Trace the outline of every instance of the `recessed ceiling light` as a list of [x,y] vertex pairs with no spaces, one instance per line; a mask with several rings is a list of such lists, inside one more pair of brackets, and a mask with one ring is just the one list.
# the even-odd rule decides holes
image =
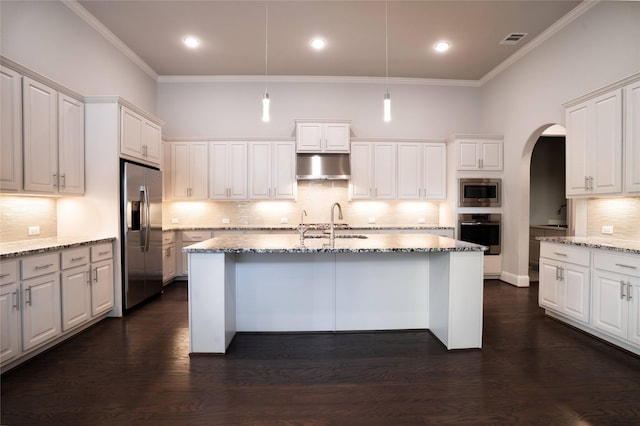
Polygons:
[[445,52],[449,49],[451,45],[450,42],[446,41],[442,40],[444,41],[438,41],[434,46],[435,50],[439,52]]
[[311,45],[315,50],[322,50],[326,45],[326,41],[323,39],[318,37],[313,39],[312,38]]
[[188,47],[193,49],[194,48],[198,47],[200,43],[199,39],[193,36],[185,36],[183,39],[183,43]]

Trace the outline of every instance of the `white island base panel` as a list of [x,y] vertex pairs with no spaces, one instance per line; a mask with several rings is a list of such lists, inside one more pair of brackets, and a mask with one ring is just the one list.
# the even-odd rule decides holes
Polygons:
[[457,252],[403,253],[189,253],[189,316],[191,353],[224,353],[236,332],[278,332],[351,331],[408,329],[429,329],[449,349],[482,348],[483,252],[461,251]]

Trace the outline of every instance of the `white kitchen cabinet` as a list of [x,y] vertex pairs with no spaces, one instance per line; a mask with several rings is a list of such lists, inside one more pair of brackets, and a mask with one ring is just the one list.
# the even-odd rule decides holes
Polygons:
[[298,120],[296,123],[296,148],[297,152],[318,153],[323,152],[348,153],[350,149],[350,121],[312,122]]
[[397,199],[408,200],[442,200],[446,198],[446,146],[442,143],[418,143],[402,142],[397,144]]
[[22,169],[23,164],[22,147],[22,76],[15,71],[5,67],[0,67],[0,108],[1,112],[0,117],[0,191],[18,192],[22,190],[22,180],[23,176]]
[[177,275],[183,277],[188,276],[188,258],[187,254],[182,252],[182,248],[186,247],[193,244],[210,239],[213,236],[211,231],[203,231],[180,231],[180,245],[179,249],[181,254],[180,259],[178,266]]
[[84,104],[77,100],[59,92],[58,97],[58,144],[59,162],[58,171],[59,177],[58,192],[64,194],[84,194],[85,190],[85,165]]
[[163,256],[163,282],[165,285],[171,281],[176,275],[176,266],[177,268],[176,259],[176,252],[175,231],[164,231],[163,234],[162,250]]
[[593,195],[604,194],[614,194],[622,192],[622,89],[617,89],[571,106],[566,109],[566,192],[567,196]]
[[121,156],[135,160],[158,167],[160,166],[162,145],[161,134],[161,126],[125,106],[121,106],[121,129],[120,150]]
[[22,349],[26,351],[53,339],[61,334],[61,301],[59,263],[59,253],[54,253],[38,256],[30,256],[21,261],[22,271],[22,295],[21,299],[22,309]]
[[171,165],[170,169],[171,179],[171,194],[170,198],[174,200],[203,200],[207,198],[208,149],[208,144],[205,142],[181,142],[179,143],[171,143]]
[[460,139],[456,141],[456,169],[461,171],[465,170],[480,171],[502,171],[503,167],[503,140],[477,139]]
[[112,242],[95,245],[90,248],[91,256],[91,270],[90,274],[91,288],[91,314],[92,318],[108,312],[113,308],[115,303],[114,284],[113,249]]
[[218,200],[240,200],[247,199],[248,194],[247,175],[247,165],[248,161],[247,152],[247,142],[240,141],[238,142],[214,142],[209,145],[209,170],[208,174],[209,184],[209,199]]
[[66,250],[61,253],[61,262],[62,266],[61,281],[61,291],[62,331],[67,331],[91,319],[90,259],[90,251],[88,247]]
[[624,88],[625,110],[625,183],[624,188],[627,193],[637,196],[640,191],[640,81],[628,85]]
[[396,199],[396,144],[392,142],[352,142],[350,159],[351,161],[351,179],[350,183],[352,199]]
[[21,351],[21,325],[20,312],[21,314],[19,275],[18,270],[18,261],[14,260],[0,262],[0,362],[3,364],[11,360],[20,355]]
[[552,245],[542,242],[541,247],[539,282],[539,303],[541,307],[552,310],[584,323],[589,323],[590,317],[590,253],[588,249],[558,245]]
[[294,142],[282,141],[269,142],[249,142],[249,198],[255,200],[264,200],[268,199],[281,200],[294,200],[296,195],[296,180],[295,176],[296,168],[295,146]]
[[640,257],[622,254],[597,251],[594,255],[594,283],[593,326],[598,330],[616,337],[640,347]]

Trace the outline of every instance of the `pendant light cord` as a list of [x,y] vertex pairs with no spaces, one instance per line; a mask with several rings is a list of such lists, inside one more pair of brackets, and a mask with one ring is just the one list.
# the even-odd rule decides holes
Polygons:
[[388,91],[388,3],[389,2],[385,1],[385,84]]
[[267,92],[268,78],[268,0],[265,0],[265,92]]

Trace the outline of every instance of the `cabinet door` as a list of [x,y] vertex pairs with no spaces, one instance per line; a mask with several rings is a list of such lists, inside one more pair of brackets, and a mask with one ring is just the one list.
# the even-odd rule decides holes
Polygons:
[[9,360],[14,358],[21,353],[20,344],[20,328],[19,287],[17,280],[7,283],[3,282],[0,286],[0,363],[4,363]]
[[249,142],[249,197],[252,199],[270,199],[272,190],[271,184],[272,180],[271,172],[272,174],[271,144],[268,142]]
[[297,152],[320,152],[322,149],[322,125],[319,123],[297,123],[296,128],[296,136]]
[[399,143],[397,147],[397,168],[398,172],[397,183],[397,198],[405,200],[416,200],[421,198],[422,187],[421,180],[423,169],[423,161],[421,145],[416,143]]
[[291,200],[295,199],[297,183],[295,175],[296,173],[296,163],[295,144],[292,142],[274,142],[272,146],[273,156],[272,173],[273,199],[287,199]]
[[[442,200],[446,199],[446,146],[443,144],[425,144],[423,148],[423,193],[422,197],[427,200]],[[399,160],[398,165],[398,175],[400,175],[400,170],[401,164]]]
[[173,199],[187,199],[189,196],[189,146],[185,143],[171,143],[171,197]]
[[166,283],[172,279],[176,276],[176,244],[171,244],[163,246],[163,282]]
[[227,142],[216,142],[210,144],[209,149],[209,195],[209,199],[227,199],[228,192],[227,177],[227,170],[229,166],[228,161],[228,153],[229,147]]
[[58,181],[58,170],[57,93],[52,89],[24,76],[23,81],[23,101],[24,169],[24,190],[31,191],[53,193],[57,191]]
[[91,294],[89,276],[89,265],[62,271],[61,287],[62,307],[62,330],[66,331],[84,323],[91,318]]
[[54,338],[61,333],[60,290],[60,273],[54,273],[23,281],[22,286],[22,321],[23,331],[22,338],[23,350],[28,350]]
[[502,145],[503,145],[501,141],[484,141],[480,143],[479,155],[480,153],[480,169],[488,171],[501,171],[503,162]]
[[396,148],[394,143],[376,143],[374,157],[374,195],[376,199],[396,199]]
[[114,260],[110,259],[92,264],[91,279],[92,279],[91,288],[91,313],[93,317],[109,311],[114,307],[114,284],[113,261]]
[[589,173],[587,166],[589,161],[588,138],[589,130],[588,125],[589,121],[587,104],[583,103],[567,109],[566,116],[566,195],[582,195],[587,193],[587,178]]
[[544,308],[554,310],[560,313],[561,309],[561,300],[560,283],[558,279],[559,275],[558,269],[559,265],[557,262],[547,259],[541,257],[539,268],[539,305]]
[[563,290],[562,312],[575,319],[589,324],[590,310],[590,269],[582,266],[568,264],[564,264],[562,271],[562,292]]
[[625,88],[624,97],[626,101],[625,108],[625,162],[625,191],[629,193],[636,193],[640,192],[640,81],[630,85]]
[[371,198],[372,166],[372,153],[373,149],[370,143],[353,142],[351,148],[351,153],[350,157],[351,167],[351,176],[350,180],[351,196],[352,199],[367,199]]
[[345,123],[326,123],[324,129],[324,136],[325,144],[324,149],[328,152],[349,152],[350,146],[350,125]]
[[623,284],[623,280],[624,276],[600,270],[595,270],[594,274],[593,291],[593,311],[592,322],[593,326],[602,331],[615,336],[626,339],[627,333],[628,303],[623,295],[626,289]]
[[208,143],[190,143],[188,146],[188,166],[187,166],[189,186],[189,198],[193,200],[196,199],[206,199],[208,195],[207,185],[208,175]]
[[143,159],[143,128],[145,120],[141,116],[125,107],[121,107],[121,144],[120,148],[121,154],[128,155],[139,159]]
[[60,176],[59,185],[59,192],[66,194],[84,194],[85,190],[85,162],[84,113],[84,103],[59,93],[58,98],[58,132],[59,172]]
[[230,142],[228,149],[228,155],[226,163],[227,173],[228,198],[230,199],[239,200],[246,199],[248,195],[247,184],[247,165],[248,161],[247,156],[247,142]]
[[591,162],[591,176],[593,176],[593,187],[591,192],[596,194],[617,193],[622,191],[622,99],[621,89],[594,99],[593,136],[593,142]]
[[143,137],[142,148],[143,156],[150,162],[156,165],[160,165],[162,148],[161,127],[150,121],[144,119],[143,128]]
[[4,67],[0,69],[0,108],[1,112],[0,119],[0,190],[16,192],[22,190],[22,102],[21,75],[10,69]]
[[630,293],[630,300],[628,300],[628,338],[630,342],[640,346],[640,280],[636,279],[629,279],[628,282],[629,285],[627,289]]
[[479,159],[478,144],[476,141],[460,141],[458,145],[457,170],[478,170],[479,166],[478,159]]

